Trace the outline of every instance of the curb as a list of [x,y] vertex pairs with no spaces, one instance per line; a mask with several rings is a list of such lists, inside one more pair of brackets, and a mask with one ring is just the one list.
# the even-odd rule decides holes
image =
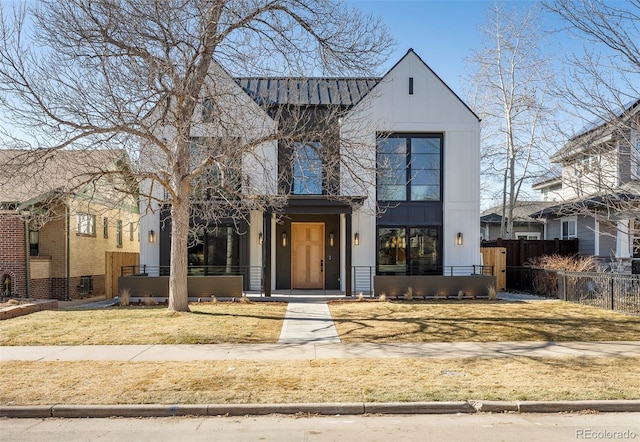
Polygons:
[[190,404],[172,405],[150,404],[114,405],[46,405],[24,406],[0,406],[0,417],[9,418],[82,418],[145,417],[202,416],[235,416],[281,414],[355,415],[370,414],[448,414],[499,413],[515,412],[520,413],[549,413],[590,411],[605,412],[640,412],[640,400],[620,400],[602,401],[594,400],[572,401],[487,401],[469,400],[457,402],[331,403],[267,404]]

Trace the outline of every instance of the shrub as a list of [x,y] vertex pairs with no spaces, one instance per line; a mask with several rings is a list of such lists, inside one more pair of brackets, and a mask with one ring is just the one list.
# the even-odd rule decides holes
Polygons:
[[497,292],[495,286],[492,285],[487,287],[488,291],[488,299],[492,301],[495,301],[497,298]]
[[121,306],[129,306],[130,300],[131,290],[127,288],[125,288],[119,291],[119,302]]
[[405,298],[408,301],[412,301],[413,299],[413,291],[411,286],[409,286],[406,293]]
[[564,256],[553,254],[555,255],[548,255],[532,258],[528,262],[531,266],[547,270],[563,270],[577,272],[581,272],[598,271],[598,262],[594,256]]
[[379,300],[385,302],[383,301],[387,301],[386,293],[384,292],[382,292],[379,296]]

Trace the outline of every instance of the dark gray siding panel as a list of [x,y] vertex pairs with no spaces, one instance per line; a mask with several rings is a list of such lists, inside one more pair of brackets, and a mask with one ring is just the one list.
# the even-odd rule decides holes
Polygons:
[[579,242],[579,253],[586,255],[595,255],[595,220],[593,217],[577,216],[577,235]]
[[557,239],[555,238],[561,239],[561,223],[559,219],[548,219],[547,226],[547,235],[546,239],[552,240],[553,239]]

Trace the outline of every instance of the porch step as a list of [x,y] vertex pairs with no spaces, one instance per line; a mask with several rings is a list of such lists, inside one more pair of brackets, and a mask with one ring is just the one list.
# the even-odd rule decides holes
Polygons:
[[328,306],[326,302],[289,302],[285,316],[285,318],[278,343],[283,344],[326,343],[340,343],[337,331]]

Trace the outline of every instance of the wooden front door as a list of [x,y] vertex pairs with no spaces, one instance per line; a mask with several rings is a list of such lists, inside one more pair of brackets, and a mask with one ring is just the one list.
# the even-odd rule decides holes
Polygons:
[[292,289],[324,289],[324,223],[292,223]]

